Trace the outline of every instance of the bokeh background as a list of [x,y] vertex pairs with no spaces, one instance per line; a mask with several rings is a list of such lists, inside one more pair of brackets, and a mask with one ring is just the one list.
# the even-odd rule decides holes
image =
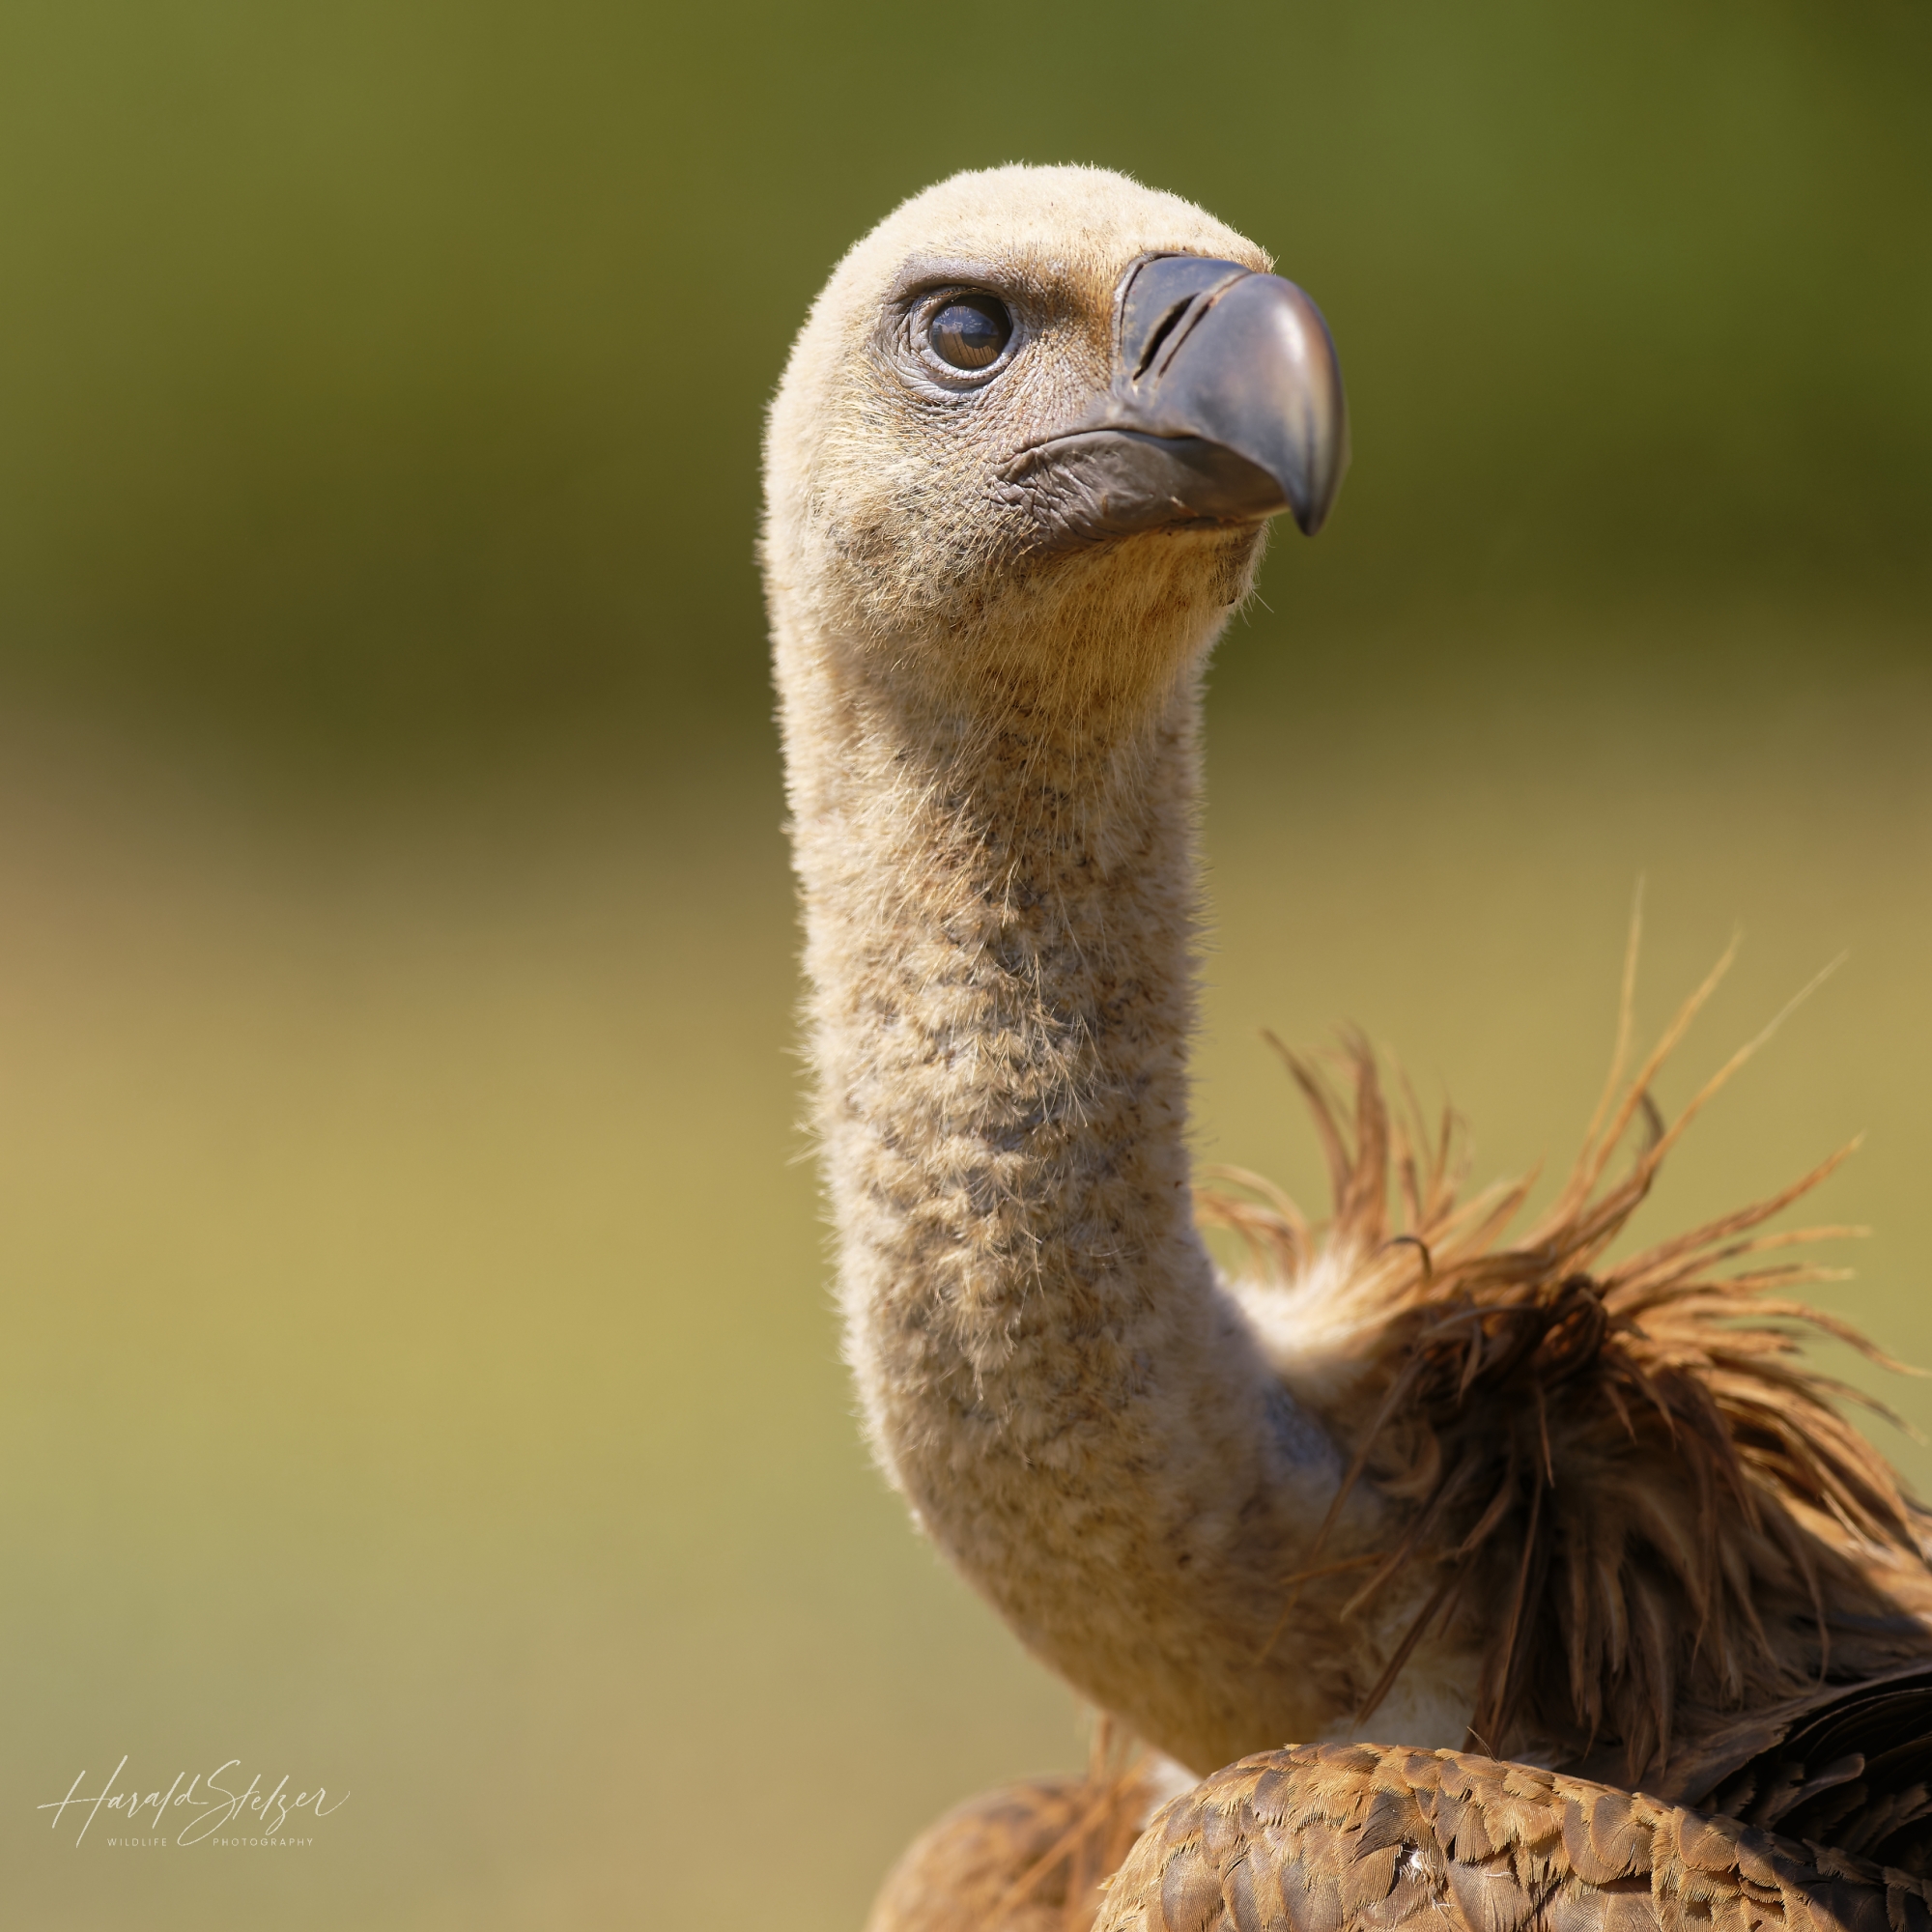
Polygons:
[[[0,44],[0,1812],[10,1923],[38,1928],[853,1927],[892,1853],[954,1797],[1081,1754],[1081,1714],[914,1538],[860,1449],[838,1363],[792,1047],[793,927],[753,552],[759,418],[797,320],[840,250],[905,194],[961,165],[1097,160],[1193,197],[1266,243],[1331,318],[1354,400],[1355,470],[1320,543],[1282,540],[1214,674],[1208,832],[1217,929],[1201,1053],[1200,1143],[1321,1200],[1316,1151],[1256,1030],[1311,1042],[1354,1018],[1473,1119],[1483,1174],[1568,1156],[1606,1057],[1630,895],[1649,878],[1642,1019],[1655,1027],[1740,924],[1745,958],[1662,1089],[1669,1104],[1841,950],[1851,958],[1698,1127],[1647,1216],[1654,1231],[1773,1186],[1861,1129],[1869,1140],[1817,1211],[1877,1228],[1827,1298],[1901,1352],[1930,1360],[1932,855],[1932,14],[1913,0],[1734,0],[1559,10],[1510,0],[987,9],[473,0],[3,0]],[[354,1795],[301,1852],[77,1848],[35,1807],[127,1754],[141,1783],[230,1759]]]

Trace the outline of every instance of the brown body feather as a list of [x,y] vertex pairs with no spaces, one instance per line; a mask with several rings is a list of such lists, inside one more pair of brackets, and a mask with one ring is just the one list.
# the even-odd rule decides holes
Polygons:
[[1160,1802],[1147,1756],[1104,1718],[1098,1720],[1087,1774],[1025,1779],[969,1800],[952,1809],[914,1841],[890,1872],[867,1918],[866,1932],[1090,1932],[1105,1889]]
[[1253,1756],[1214,1775],[1157,1815],[1112,1885],[1099,1932],[1328,1932],[1410,1925],[1459,1932],[1668,1932],[1702,1926],[1713,1932],[1932,1932],[1932,1908],[1923,1879],[1650,1798],[1541,1770],[1465,1754],[1350,1745],[1301,1747]]
[[[1106,1932],[1339,1932],[1408,1923],[1457,1932],[1673,1932],[1695,1925],[1736,1932],[1787,1926],[1798,1932],[1932,1932],[1926,1874],[1932,1863],[1925,1738],[1932,1671],[1847,1698],[1738,1767],[1695,1807],[1548,1770],[1470,1755],[1359,1745],[1305,1747],[1260,1754],[1214,1775],[1163,1808],[1116,1867],[1095,1870],[1100,1839],[1148,1807],[1121,1804],[1122,1785],[1099,1776],[1017,1783],[958,1807],[919,1839],[882,1891],[867,1932],[1089,1932],[1097,1919]],[[1884,1775],[1886,1727],[1907,1734],[1902,1776]],[[1880,1749],[1879,1757],[1838,1747],[1856,1741]]]
[[1071,1776],[1023,1780],[967,1801],[950,1811],[913,1842],[890,1872],[867,1920],[867,1932],[1086,1932],[1099,1908],[1101,1883],[1119,1867],[1146,1817],[1137,1814],[1123,1843],[1094,1843],[1105,1834],[1082,1828],[1098,1796],[1085,1778]]

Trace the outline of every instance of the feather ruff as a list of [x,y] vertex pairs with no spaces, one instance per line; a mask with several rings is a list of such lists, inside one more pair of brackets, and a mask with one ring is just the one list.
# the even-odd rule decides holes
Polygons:
[[[1304,1582],[1359,1569],[1350,1614],[1381,1600],[1398,1577],[1434,1579],[1359,1708],[1369,1718],[1426,1634],[1457,1624],[1485,1635],[1468,1747],[1564,1763],[1614,1745],[1630,1782],[1665,1772],[1673,1749],[1738,1711],[1932,1653],[1932,1594],[1918,1505],[1838,1405],[1869,1400],[1801,1359],[1805,1331],[1828,1335],[1892,1368],[1860,1334],[1789,1294],[1837,1272],[1775,1256],[1805,1243],[1862,1231],[1832,1227],[1760,1232],[1845,1159],[1847,1148],[1777,1194],[1611,1264],[1605,1259],[1690,1121],[1773,1029],[1735,1055],[1674,1123],[1664,1124],[1649,1095],[1655,1074],[1730,962],[1728,953],[1627,1082],[1634,928],[1616,1062],[1577,1164],[1547,1212],[1514,1241],[1504,1236],[1529,1196],[1529,1179],[1463,1197],[1467,1140],[1452,1113],[1429,1129],[1406,1083],[1393,1110],[1372,1048],[1350,1036],[1338,1055],[1353,1091],[1345,1101],[1322,1064],[1276,1045],[1310,1106],[1331,1176],[1335,1212],[1320,1237],[1289,1199],[1254,1175],[1222,1168],[1197,1196],[1198,1218],[1240,1235],[1256,1264],[1255,1279],[1236,1284],[1262,1330],[1303,1339],[1276,1352],[1283,1378],[1323,1416],[1351,1462],[1327,1525],[1284,1591],[1283,1630]],[[1397,1504],[1398,1533],[1387,1546],[1324,1561],[1344,1496],[1365,1482]]]

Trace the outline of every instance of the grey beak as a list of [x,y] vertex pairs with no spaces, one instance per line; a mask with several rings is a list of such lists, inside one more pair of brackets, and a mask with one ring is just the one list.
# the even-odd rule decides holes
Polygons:
[[1310,536],[1322,526],[1339,489],[1349,456],[1346,401],[1332,339],[1313,300],[1291,282],[1231,263],[1191,256],[1163,256],[1141,261],[1123,277],[1117,298],[1113,379],[1108,391],[1079,422],[1020,453],[1002,472],[1001,496],[1031,510],[1045,548],[1062,549],[1159,526],[1260,521],[1287,510]]

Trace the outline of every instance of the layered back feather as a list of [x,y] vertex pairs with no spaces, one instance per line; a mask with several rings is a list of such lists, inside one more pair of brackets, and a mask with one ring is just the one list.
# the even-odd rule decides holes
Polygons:
[[1435,1932],[1932,1932],[1932,1889],[1922,1876],[1576,1777],[1453,1752],[1331,1744],[1261,1753],[1217,1772],[1155,1815],[1109,1889],[1097,1932],[1246,1932],[1247,1927],[1293,1928],[1293,1932],[1394,1932],[1405,1925]]
[[1361,1572],[1349,1609],[1363,1610],[1418,1570],[1434,1580],[1357,1715],[1373,1713],[1424,1635],[1451,1626],[1481,1634],[1483,1662],[1468,1747],[1559,1763],[1615,1758],[1628,1780],[1665,1789],[1671,1754],[1736,1713],[1932,1654],[1932,1595],[1918,1510],[1886,1461],[1838,1409],[1858,1394],[1802,1361],[1806,1328],[1877,1353],[1845,1325],[1787,1297],[1834,1272],[1776,1255],[1850,1229],[1761,1230],[1838,1165],[1847,1149],[1777,1194],[1612,1264],[1605,1259],[1686,1124],[1760,1041],[1744,1048],[1667,1127],[1648,1096],[1656,1072],[1728,963],[1728,954],[1633,1078],[1625,1082],[1630,970],[1616,1064],[1576,1166],[1542,1218],[1512,1241],[1505,1236],[1530,1193],[1527,1179],[1462,1197],[1466,1143],[1452,1114],[1430,1130],[1410,1094],[1392,1111],[1373,1051],[1352,1037],[1340,1055],[1353,1091],[1345,1101],[1321,1065],[1280,1048],[1313,1113],[1334,1184],[1334,1216],[1318,1235],[1288,1199],[1254,1176],[1224,1169],[1199,1198],[1200,1218],[1239,1233],[1258,1265],[1240,1293],[1288,1384],[1323,1416],[1352,1462],[1343,1493],[1366,1482],[1397,1503],[1401,1530],[1384,1548],[1324,1562],[1324,1535],[1297,1577],[1284,1579],[1284,1630],[1302,1583],[1345,1570]]

